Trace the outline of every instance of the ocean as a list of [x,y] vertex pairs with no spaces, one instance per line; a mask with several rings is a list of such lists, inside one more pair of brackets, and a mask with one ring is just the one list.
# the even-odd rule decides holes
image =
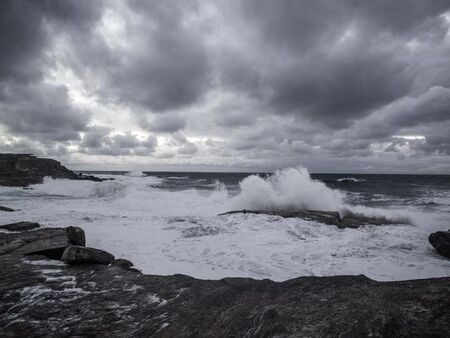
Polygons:
[[[38,222],[47,227],[80,226],[86,231],[87,245],[109,251],[119,258],[129,259],[144,273],[162,275],[179,273],[205,279],[219,279],[225,277],[247,277],[280,281],[301,276],[353,275],[363,274],[373,279],[383,281],[450,276],[450,261],[436,253],[427,240],[431,232],[450,229],[450,175],[309,174],[305,168],[298,167],[283,170],[272,174],[262,173],[134,172],[84,172],[115,180],[100,182],[45,179],[44,183],[26,188],[0,187],[0,204],[20,210],[14,213],[0,213],[0,223],[28,220]],[[263,210],[288,210],[305,209],[338,211],[349,210],[371,216],[384,216],[403,223],[382,226],[366,225],[356,229],[343,229],[307,220],[265,215],[243,214],[217,215],[224,212],[243,208]]]

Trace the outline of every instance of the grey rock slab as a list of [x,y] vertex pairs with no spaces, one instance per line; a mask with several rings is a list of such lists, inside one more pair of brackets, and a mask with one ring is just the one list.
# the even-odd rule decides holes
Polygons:
[[0,229],[2,229],[10,231],[26,231],[36,229],[41,227],[39,223],[38,223],[22,221],[20,222],[13,223],[2,225],[1,224]]
[[61,260],[69,264],[103,264],[107,265],[113,263],[114,259],[115,259],[113,255],[105,251],[93,248],[86,247],[80,246],[68,246],[64,251],[62,255]]

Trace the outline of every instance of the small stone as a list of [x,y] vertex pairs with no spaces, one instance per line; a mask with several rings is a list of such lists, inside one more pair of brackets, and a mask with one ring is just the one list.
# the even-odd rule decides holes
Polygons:
[[112,263],[115,259],[113,255],[105,251],[97,249],[81,246],[68,246],[64,251],[62,255],[61,260],[69,264],[99,264],[108,265]]

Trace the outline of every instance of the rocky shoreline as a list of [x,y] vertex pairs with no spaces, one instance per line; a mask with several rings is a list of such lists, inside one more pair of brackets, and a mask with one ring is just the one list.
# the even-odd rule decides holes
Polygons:
[[107,179],[104,179],[89,175],[78,174],[60,164],[62,163],[52,159],[40,158],[30,154],[0,154],[0,186],[18,186],[27,187],[28,185],[42,183],[45,176],[48,176],[54,178],[60,178],[76,180],[87,180],[99,182]]
[[[86,240],[83,230],[77,227],[61,228],[43,228],[35,223],[20,222],[2,227],[0,234],[0,324],[2,335],[6,337],[68,336],[157,337],[217,337],[221,336],[252,337],[332,337],[336,336],[349,337],[375,336],[396,337],[445,337],[450,335],[450,277],[394,282],[377,282],[362,276],[303,277],[281,282],[241,278],[227,278],[220,280],[201,280],[182,275],[165,276],[145,275],[132,268],[132,263],[97,249],[98,253],[109,259],[103,260],[94,255],[87,258],[85,253],[96,249],[84,248]],[[72,253],[71,260],[66,257],[73,248],[82,248],[84,254]]]
[[[72,337],[94,337],[99,336],[122,337],[320,337],[412,337],[450,337],[450,277],[392,282],[378,282],[362,276],[302,277],[282,282],[244,278],[227,278],[219,280],[202,280],[183,275],[162,276],[141,274],[127,259],[117,259],[110,253],[86,246],[85,232],[79,227],[46,228],[37,223],[24,221],[0,226],[0,331],[2,337],[39,337],[43,336]],[[76,174],[56,161],[22,154],[0,154],[0,185],[25,187],[30,184],[41,183],[45,177],[100,181],[97,177]],[[380,225],[402,223],[380,217],[372,218],[354,214],[312,210],[284,211],[239,210],[226,213],[261,213],[283,217],[297,217],[343,228],[356,228],[365,224]],[[429,236],[429,241],[442,256],[450,257],[450,232],[438,232]],[[0,212],[15,212],[7,206],[0,206]]]

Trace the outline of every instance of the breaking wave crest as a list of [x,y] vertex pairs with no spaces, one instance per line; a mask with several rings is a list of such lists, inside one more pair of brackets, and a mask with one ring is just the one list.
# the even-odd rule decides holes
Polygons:
[[122,192],[125,187],[121,183],[114,181],[105,181],[101,182],[83,181],[60,179],[53,179],[47,176],[44,180],[43,184],[34,185],[33,190],[29,190],[29,194],[34,195],[63,196],[77,198],[90,198],[94,197],[103,198],[108,198],[116,196]]
[[141,171],[130,171],[126,173],[126,176],[131,177],[145,177],[146,175]]
[[344,196],[341,192],[331,189],[321,182],[312,179],[309,174],[308,170],[300,166],[296,168],[290,168],[275,172],[275,174],[266,178],[262,178],[255,175],[249,176],[239,183],[241,191],[239,195],[235,197],[232,206],[237,209],[245,208],[250,209],[275,210],[304,209],[339,211],[343,206],[343,202]]
[[355,183],[363,182],[367,181],[364,179],[360,179],[352,177],[347,177],[343,178],[337,179],[337,182],[353,182]]

